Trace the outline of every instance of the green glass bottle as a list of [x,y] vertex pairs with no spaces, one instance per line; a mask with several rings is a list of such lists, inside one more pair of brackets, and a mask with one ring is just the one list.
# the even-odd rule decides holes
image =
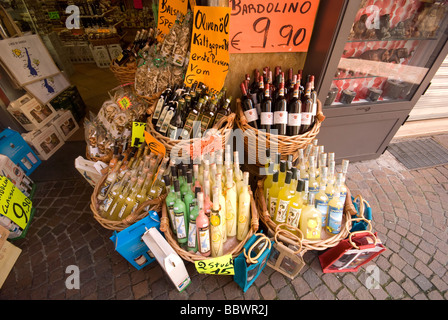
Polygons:
[[173,208],[175,219],[175,223],[177,234],[177,241],[181,244],[187,243],[188,237],[188,230],[187,226],[188,220],[188,216],[187,216],[185,203],[181,200],[180,186],[179,181],[175,179],[174,184],[174,188],[176,195],[176,199],[174,203]]

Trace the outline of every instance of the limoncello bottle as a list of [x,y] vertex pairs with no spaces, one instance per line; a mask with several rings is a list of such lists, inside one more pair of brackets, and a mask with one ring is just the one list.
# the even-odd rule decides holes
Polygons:
[[315,199],[315,204],[317,209],[321,212],[322,218],[322,227],[325,227],[328,213],[328,203],[329,201],[325,191],[326,186],[325,183],[321,183],[319,188],[319,192],[316,194]]
[[328,204],[328,216],[327,220],[326,231],[332,235],[337,234],[341,231],[344,205],[340,198],[340,192],[338,188],[334,191],[334,196]]
[[[290,200],[286,220],[286,224],[293,227],[298,228],[301,214],[304,206],[302,192],[305,186],[305,180],[298,180],[296,191],[294,195]],[[291,232],[296,233],[295,229],[289,228],[286,226],[287,230]]]
[[279,177],[279,172],[275,170],[273,177],[273,181],[272,186],[269,190],[269,202],[268,200],[269,205],[267,206],[267,210],[269,210],[269,212],[271,219],[273,219],[277,205],[278,195],[280,190],[278,181]]
[[285,223],[286,219],[286,216],[289,206],[290,199],[294,196],[296,190],[292,190],[290,185],[292,176],[291,170],[286,173],[284,186],[281,188],[278,195],[278,199],[273,221],[278,224]]
[[233,179],[233,171],[231,167],[227,168],[226,189],[226,219],[227,237],[231,237],[236,236],[237,222],[237,202],[236,185]]
[[211,246],[211,256],[214,257],[223,256],[223,239],[221,223],[221,217],[219,213],[219,190],[216,185],[213,189],[213,204],[212,209],[210,215],[210,224]]
[[245,239],[249,231],[250,225],[250,220],[251,215],[249,187],[249,172],[243,172],[243,185],[240,192],[238,200],[239,201],[238,208],[238,217],[237,234],[237,238],[240,242]]
[[198,192],[198,197],[199,213],[196,219],[197,234],[198,246],[198,251],[201,255],[206,256],[210,256],[211,251],[210,244],[210,226],[209,219],[206,215],[203,209],[203,203],[204,197],[202,192]]
[[313,193],[309,193],[308,203],[302,212],[299,224],[299,228],[302,232],[305,239],[310,240],[319,240],[321,237],[321,233],[322,219],[321,212],[315,208],[315,197]]

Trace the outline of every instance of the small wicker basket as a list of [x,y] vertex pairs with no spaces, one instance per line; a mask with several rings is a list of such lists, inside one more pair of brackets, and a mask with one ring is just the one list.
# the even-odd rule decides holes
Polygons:
[[[165,235],[165,237],[168,242],[179,255],[185,260],[191,262],[205,260],[213,258],[211,256],[207,257],[203,256],[198,253],[192,252],[185,250],[181,247],[177,241],[176,237],[171,229],[170,224],[169,218],[167,214],[167,208],[165,202],[162,207],[162,215],[160,229]],[[251,198],[251,227],[245,239],[239,242],[231,248],[224,248],[224,255],[231,254],[234,259],[241,253],[245,244],[250,238],[254,234],[258,231],[259,225],[259,220],[257,208],[255,202],[252,192],[253,191],[249,191]]]
[[[183,145],[188,145],[192,146],[195,141],[200,138],[192,139],[187,139],[175,140],[165,136],[156,131],[152,122],[152,116],[154,112],[157,99],[147,111],[148,115],[146,128],[148,132],[165,146],[167,154],[170,154],[172,149],[180,143]],[[222,117],[213,127],[213,128],[218,130],[218,132],[223,138],[223,150],[227,142],[232,133],[231,130],[234,126],[234,122],[236,117],[236,113],[231,113],[230,115]]]
[[[349,190],[347,188],[347,194],[344,209],[342,228],[339,234],[331,236],[325,233],[324,238],[319,240],[311,240],[303,239],[301,242],[303,255],[307,250],[314,250],[321,251],[336,246],[339,242],[347,237],[351,229],[352,215],[356,214],[357,212],[351,201],[351,195]],[[264,194],[264,179],[258,181],[258,185],[255,194],[255,200],[259,212],[260,220],[267,228],[269,233],[275,234],[275,232],[277,225],[271,218],[267,209]],[[288,244],[292,244],[297,245],[295,238],[287,236],[287,233],[277,236],[280,240]]]
[[118,80],[120,84],[134,83],[135,81],[135,76],[137,68],[137,65],[135,61],[129,62],[123,66],[119,66],[117,65],[112,61],[109,68],[112,72],[117,80]]
[[162,193],[158,198],[151,200],[146,201],[140,204],[133,213],[132,213],[124,219],[120,221],[115,221],[107,219],[101,216],[99,209],[99,203],[97,199],[97,196],[100,188],[103,184],[107,176],[108,175],[104,175],[97,183],[91,196],[91,200],[90,207],[93,213],[94,218],[106,229],[120,231],[128,227],[138,221],[144,218],[148,215],[148,210],[144,210],[145,207],[149,206],[149,211],[154,210],[160,215],[162,205],[165,201],[166,193]]
[[244,140],[245,151],[248,156],[248,164],[254,164],[259,167],[264,165],[259,163],[257,155],[258,146],[261,148],[270,148],[270,142],[277,145],[278,151],[285,161],[289,155],[293,155],[293,160],[297,159],[298,155],[298,149],[303,149],[315,139],[320,130],[321,124],[324,121],[325,117],[322,112],[322,103],[317,99],[317,111],[316,120],[313,126],[310,130],[303,134],[293,136],[275,135],[256,129],[250,126],[243,112],[241,105],[241,100],[237,98],[236,105],[236,111],[237,115],[236,122],[237,127],[243,131],[245,137]]

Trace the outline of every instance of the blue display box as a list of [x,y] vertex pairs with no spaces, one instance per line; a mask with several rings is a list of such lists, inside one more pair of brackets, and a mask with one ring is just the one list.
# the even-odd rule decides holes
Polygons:
[[0,154],[6,155],[13,163],[19,165],[24,171],[28,175],[32,173],[41,163],[41,161],[35,153],[18,132],[7,128],[0,133]]
[[130,263],[138,270],[143,268],[153,262],[155,258],[146,244],[142,241],[142,237],[146,230],[154,227],[160,231],[160,219],[156,211],[149,211],[148,216],[119,232],[114,231],[114,233],[110,239],[115,245],[115,249]]

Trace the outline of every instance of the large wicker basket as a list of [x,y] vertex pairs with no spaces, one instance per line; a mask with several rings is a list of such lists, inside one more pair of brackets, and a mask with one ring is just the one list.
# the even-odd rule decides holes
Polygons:
[[112,61],[109,68],[112,72],[117,80],[118,80],[120,84],[134,83],[135,81],[135,76],[137,68],[137,65],[135,61],[129,62],[123,66],[119,66],[117,65]]
[[325,117],[322,112],[322,103],[317,99],[317,111],[316,120],[313,126],[310,130],[303,134],[293,136],[275,135],[256,129],[249,125],[247,120],[243,112],[240,99],[237,99],[236,106],[236,112],[237,116],[236,120],[236,124],[239,129],[243,131],[244,135],[244,145],[248,160],[247,164],[255,165],[260,167],[265,165],[258,161],[258,147],[263,148],[271,148],[270,143],[277,145],[278,151],[285,161],[289,155],[293,155],[293,160],[297,159],[298,155],[298,149],[303,149],[315,139],[320,130],[321,124],[324,121]]
[[120,231],[128,227],[138,221],[144,218],[148,215],[148,210],[144,210],[145,207],[149,206],[149,211],[156,211],[160,216],[162,205],[165,201],[166,193],[164,193],[155,199],[146,201],[140,204],[136,210],[124,219],[120,221],[115,221],[107,219],[101,216],[99,209],[99,203],[97,199],[97,196],[100,188],[103,184],[107,176],[108,175],[104,175],[97,183],[91,196],[91,200],[90,207],[93,213],[94,218],[106,229]]
[[[180,143],[191,146],[197,139],[187,139],[175,140],[165,136],[156,131],[152,122],[152,116],[154,112],[157,100],[152,105],[148,110],[148,115],[146,129],[153,136],[165,146],[167,154],[171,153],[172,149]],[[232,133],[232,130],[234,126],[234,122],[236,117],[236,113],[231,113],[230,115],[222,117],[212,128],[216,129],[223,139],[223,150],[227,142]]]
[[[191,262],[205,260],[213,258],[211,257],[204,257],[198,253],[192,252],[185,250],[181,247],[177,241],[176,237],[171,229],[170,224],[169,218],[167,214],[167,209],[166,204],[163,204],[162,209],[162,215],[160,229],[165,235],[165,237],[168,242],[179,255],[185,260]],[[245,239],[241,241],[234,246],[224,251],[224,255],[231,254],[234,259],[241,253],[245,244],[251,236],[257,232],[259,227],[259,220],[257,208],[255,202],[252,192],[253,191],[249,191],[251,198],[251,226],[247,235]]]
[[[302,239],[302,252],[304,253],[309,250],[314,250],[321,251],[336,246],[339,242],[347,237],[351,229],[351,223],[352,215],[356,214],[357,212],[351,201],[351,195],[349,190],[347,188],[347,194],[344,209],[342,228],[339,234],[332,236],[325,233],[322,240],[312,240]],[[264,194],[264,179],[259,181],[255,193],[255,200],[259,212],[260,220],[268,230],[268,233],[274,234],[277,227],[277,225],[271,218],[267,209]],[[295,238],[287,236],[287,233],[278,236],[280,240],[288,244],[294,244]]]

